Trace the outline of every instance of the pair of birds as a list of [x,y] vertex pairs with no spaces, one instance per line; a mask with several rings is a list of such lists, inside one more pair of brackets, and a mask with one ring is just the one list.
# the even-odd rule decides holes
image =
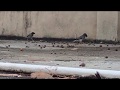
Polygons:
[[[84,39],[85,41],[85,39],[88,35],[85,33],[78,38],[79,39],[72,41],[76,43],[76,42],[80,43],[78,42],[83,42]],[[34,41],[33,38],[33,34],[34,36],[35,32],[31,32],[31,33],[27,35],[27,42],[30,38],[33,42]]]

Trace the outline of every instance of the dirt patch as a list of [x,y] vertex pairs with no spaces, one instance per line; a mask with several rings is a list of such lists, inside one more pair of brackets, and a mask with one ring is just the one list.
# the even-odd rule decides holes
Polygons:
[[49,73],[39,72],[34,72],[36,73],[31,73],[31,78],[38,79],[53,79],[52,75],[48,74]]

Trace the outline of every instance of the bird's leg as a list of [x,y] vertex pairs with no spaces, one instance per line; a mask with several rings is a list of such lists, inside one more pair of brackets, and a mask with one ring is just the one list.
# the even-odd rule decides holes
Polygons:
[[28,37],[27,40],[28,42]]
[[79,39],[79,44],[82,44],[82,39]]
[[31,38],[32,42],[36,42],[32,39],[34,38]]
[[27,37],[27,41],[30,42],[30,39],[32,38]]

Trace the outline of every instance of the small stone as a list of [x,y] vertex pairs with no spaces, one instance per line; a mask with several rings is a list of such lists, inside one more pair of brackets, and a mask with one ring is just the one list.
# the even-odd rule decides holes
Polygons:
[[47,46],[45,45],[42,47],[45,48]]
[[110,50],[110,48],[107,49]]
[[5,47],[8,48],[8,46]]
[[108,58],[108,56],[105,56],[105,58]]
[[61,44],[61,48],[64,48],[63,44],[62,46]]
[[59,47],[59,45],[55,46],[58,47]]
[[23,51],[23,48],[20,48],[20,51]]
[[29,48],[29,46],[26,46],[26,48]]
[[102,45],[98,46],[101,47],[102,47]]
[[118,51],[118,49],[115,49],[115,51]]
[[85,63],[81,63],[79,66],[85,67]]

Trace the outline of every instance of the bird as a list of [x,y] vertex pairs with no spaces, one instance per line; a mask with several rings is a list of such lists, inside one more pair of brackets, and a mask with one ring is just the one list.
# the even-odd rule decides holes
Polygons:
[[85,33],[83,33],[80,37],[76,38],[78,39],[73,41],[75,43],[79,43],[84,41],[86,37],[87,37],[89,36]]
[[85,39],[88,35],[85,33],[78,38],[79,39],[85,40]]
[[34,36],[35,32],[31,32],[31,33],[27,35],[27,42],[30,38],[33,42],[34,41],[33,38],[33,34]]

